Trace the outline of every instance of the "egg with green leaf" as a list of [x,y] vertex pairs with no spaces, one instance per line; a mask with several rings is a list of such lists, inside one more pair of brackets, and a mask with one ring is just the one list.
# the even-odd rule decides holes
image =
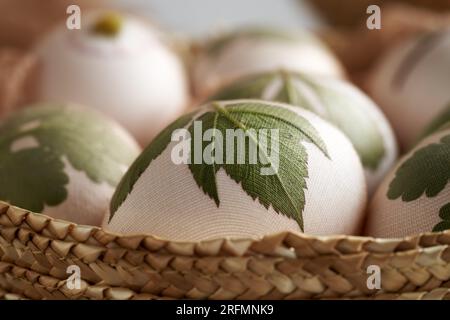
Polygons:
[[390,49],[378,62],[368,80],[368,88],[369,92],[382,109],[391,123],[400,143],[404,150],[411,148],[431,122],[444,112],[450,103],[450,28],[446,28],[437,31],[416,35]]
[[377,106],[360,90],[351,84],[343,80],[303,73],[282,70],[249,76],[238,80],[232,84],[220,89],[209,100],[258,99],[282,102],[311,111],[337,126],[349,138],[361,159],[366,175],[369,192],[373,191],[384,176],[393,165],[397,157],[397,147],[395,138],[389,123]]
[[181,117],[162,131],[135,161],[119,184],[111,202],[109,217],[105,219],[104,226],[107,230],[128,234],[145,233],[172,240],[193,241],[223,237],[257,237],[272,233],[284,231],[302,232],[316,234],[355,234],[360,231],[366,200],[366,187],[363,170],[357,154],[349,140],[336,128],[309,111],[285,104],[255,100],[212,101],[192,112]]
[[41,101],[73,102],[94,108],[113,118],[126,128],[142,145],[146,145],[168,124],[182,114],[189,100],[189,87],[183,63],[175,51],[169,38],[145,21],[132,15],[120,12],[97,11],[83,13],[82,26],[81,30],[68,30],[65,24],[57,27],[38,42],[34,51],[39,60],[40,68],[37,77],[36,94]]
[[23,109],[5,119],[0,125],[0,199],[24,209],[81,224],[100,225],[114,190],[129,166],[139,154],[140,148],[132,137],[118,124],[92,110],[74,105],[41,104]]
[[344,77],[344,69],[328,48],[315,36],[305,31],[304,32],[252,27],[226,33],[211,39],[201,46],[193,65],[193,84],[197,96],[204,97],[219,87],[230,83],[238,78],[256,73],[267,72],[283,68],[288,70],[312,73],[334,77]]
[[450,178],[450,125],[445,125],[440,129],[423,139],[419,144],[403,157],[393,171],[388,175],[380,186],[371,202],[366,229],[366,233],[371,236],[382,237],[402,237],[426,232],[439,231],[450,229],[450,186],[448,182]]

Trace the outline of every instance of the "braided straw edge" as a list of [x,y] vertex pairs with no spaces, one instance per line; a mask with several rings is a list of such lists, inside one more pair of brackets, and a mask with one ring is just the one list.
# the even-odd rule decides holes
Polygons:
[[[173,242],[146,235],[122,236],[106,232],[99,228],[78,225],[31,212],[0,202],[0,288],[20,294],[27,288],[27,297],[38,299],[69,299],[76,298],[99,299],[149,299],[172,298],[221,299],[334,299],[419,298],[447,298],[450,285],[450,232],[431,233],[400,239],[376,239],[364,237],[342,236],[317,237],[286,232],[257,239],[220,239],[198,242]],[[78,265],[83,271],[84,291],[68,291],[64,285],[67,278],[66,267],[73,264]],[[373,291],[366,289],[367,265],[379,265],[383,273],[383,290]]]
[[[12,206],[7,203],[0,201],[0,225],[4,228],[21,228],[54,240],[73,242],[101,248],[123,248],[131,250],[143,250],[151,253],[180,255],[185,256],[248,256],[265,255],[274,257],[295,258],[306,258],[327,255],[345,255],[361,253],[385,254],[403,252],[438,246],[448,246],[450,242],[450,230],[433,233],[426,233],[402,238],[386,239],[368,237],[340,235],[324,236],[315,236],[290,232],[284,232],[265,236],[259,239],[243,238],[226,238],[193,242],[172,241],[163,239],[150,235],[121,235],[108,232],[97,227],[78,225],[67,221],[54,219],[45,215],[32,212]],[[450,256],[450,252],[446,252],[444,256]]]

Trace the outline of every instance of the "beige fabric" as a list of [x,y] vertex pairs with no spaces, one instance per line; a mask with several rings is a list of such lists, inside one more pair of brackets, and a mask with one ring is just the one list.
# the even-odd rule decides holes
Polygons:
[[387,196],[389,185],[394,178],[397,170],[406,159],[409,159],[416,150],[432,143],[438,142],[444,136],[450,134],[450,129],[437,133],[425,139],[415,148],[403,157],[392,171],[386,177],[371,201],[365,232],[369,236],[390,238],[395,237],[403,237],[425,232],[431,232],[434,226],[440,222],[439,209],[445,204],[449,202],[450,196],[450,187],[448,184],[437,196],[430,198],[424,195],[416,200],[409,202],[404,202],[399,198],[391,201]]
[[61,219],[84,225],[100,226],[105,212],[108,208],[114,189],[114,188],[105,182],[101,183],[95,183],[87,176],[85,172],[74,169],[66,158],[64,158],[64,171],[69,178],[69,182],[66,186],[67,194],[67,199],[62,203],[56,206],[44,206],[43,213],[57,219]]
[[[197,186],[187,165],[174,165],[170,157],[172,146],[176,143],[171,143],[165,151],[151,163],[138,180],[132,191],[117,211],[107,229],[123,233],[149,233],[166,239],[183,240],[196,240],[221,237],[254,237],[285,230],[300,231],[296,222],[276,213],[271,207],[267,210],[258,202],[254,200],[221,170],[217,173],[217,181],[220,203],[220,208]],[[358,232],[361,225],[366,199],[366,188],[362,168],[357,155],[350,143],[339,131],[311,113],[291,108],[296,112],[307,118],[318,131],[326,144],[332,161],[328,159],[314,146],[305,142],[309,158],[309,176],[307,180],[306,203],[304,214],[305,232],[315,234],[333,234],[337,233],[354,234]]]
[[404,85],[400,88],[393,86],[393,79],[404,59],[416,45],[420,35],[409,41],[401,44],[390,51],[386,55],[374,69],[374,72],[369,82],[369,89],[373,98],[377,101],[391,123],[401,145],[405,148],[410,147],[416,140],[425,128],[450,102],[450,91],[448,87],[450,80],[450,29],[448,29],[446,36],[439,40],[439,44],[435,46],[425,54],[410,72]]

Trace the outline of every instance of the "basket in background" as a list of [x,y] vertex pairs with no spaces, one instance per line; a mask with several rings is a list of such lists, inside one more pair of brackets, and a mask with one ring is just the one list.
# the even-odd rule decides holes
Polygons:
[[382,9],[386,6],[399,4],[417,7],[418,9],[423,8],[438,12],[450,11],[450,1],[446,0],[376,0],[343,0],[339,1],[325,0],[310,0],[309,2],[328,22],[334,26],[349,28],[352,28],[359,25],[367,19],[367,15],[366,10],[369,5],[377,5]]

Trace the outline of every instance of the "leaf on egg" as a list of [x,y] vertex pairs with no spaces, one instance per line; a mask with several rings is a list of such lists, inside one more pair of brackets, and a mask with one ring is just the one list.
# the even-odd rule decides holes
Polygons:
[[321,112],[315,108],[314,104],[309,101],[303,94],[303,93],[298,90],[294,84],[294,80],[291,73],[284,71],[280,71],[280,75],[281,85],[278,91],[272,100],[274,101],[287,103],[291,105],[304,108],[311,111],[315,112],[321,116]]
[[413,201],[419,198],[424,194],[428,197],[435,197],[444,189],[447,184],[450,177],[450,135],[446,135],[440,139],[439,143],[433,143],[419,149],[412,154],[397,170],[394,178],[390,184],[387,194],[388,199],[394,200],[401,197],[402,201],[407,202]]
[[171,141],[171,136],[173,131],[184,127],[192,120],[194,113],[189,113],[179,118],[162,131],[142,153],[134,162],[121,180],[111,200],[109,222],[113,218],[114,214],[132,190],[135,183],[153,160],[159,156],[166,148]]
[[340,92],[329,87],[326,87],[317,82],[309,80],[306,75],[302,75],[303,81],[315,93],[316,97],[326,109],[326,115],[318,113],[338,127],[349,138],[358,154],[364,167],[376,170],[385,155],[385,149],[383,137],[374,119],[357,103],[349,97],[344,95]]
[[[212,103],[214,110],[203,114],[197,120],[201,121],[203,133],[210,129],[218,129],[225,138],[227,129],[241,129],[247,135],[245,151],[251,150],[251,143],[257,146],[260,157],[262,156],[264,161],[258,160],[255,164],[251,164],[249,160],[250,155],[247,151],[245,163],[238,163],[238,147],[233,148],[234,154],[227,154],[228,149],[223,147],[222,160],[217,159],[211,164],[195,164],[193,160],[189,167],[197,183],[208,196],[214,200],[218,207],[220,203],[215,176],[221,167],[235,182],[239,183],[244,191],[251,197],[258,200],[266,208],[272,206],[275,211],[295,220],[303,231],[303,219],[302,215],[305,205],[305,195],[304,191],[307,187],[306,180],[308,176],[308,155],[306,149],[300,142],[308,142],[314,144],[324,155],[328,157],[327,149],[315,128],[303,117],[285,108],[275,108],[263,103],[250,102],[246,103],[239,103],[223,106],[219,103]],[[275,128],[279,130],[279,137],[265,136],[266,140],[261,140],[260,129]],[[261,168],[269,168],[273,169],[274,174],[265,175],[261,174]],[[278,138],[279,150],[271,149],[268,145]],[[192,139],[191,150],[191,159],[194,159],[194,139]],[[195,133],[192,124],[189,129],[192,137]],[[279,160],[278,166],[272,160],[275,155]],[[235,159],[233,164],[225,160],[231,158]],[[203,141],[203,151],[209,142]],[[273,152],[278,154],[269,154],[269,149]],[[267,141],[267,144],[262,144],[261,141]]]
[[[373,170],[377,169],[386,152],[383,138],[376,123],[363,108],[341,92],[313,80],[305,74],[295,73],[282,70],[277,72],[257,75],[248,77],[224,89],[209,100],[255,99],[261,99],[266,98],[273,101],[286,103],[308,109],[336,125],[350,139],[358,154],[364,167]],[[267,98],[267,90],[274,85],[275,80],[281,82],[277,91]]]
[[[190,161],[188,166],[196,183],[211,200],[219,207],[220,201],[216,177],[218,170],[222,168],[249,196],[258,201],[267,208],[271,206],[277,212],[295,220],[303,231],[303,219],[302,215],[305,205],[305,195],[304,191],[307,187],[308,169],[308,154],[301,142],[307,142],[316,146],[321,153],[328,157],[327,148],[315,128],[303,117],[285,108],[272,106],[263,102],[240,102],[225,105],[219,102],[213,102],[204,111],[188,114],[178,119],[158,135],[131,167],[120,183],[112,199],[110,221],[119,207],[124,201],[141,175],[148,167],[169,145],[173,131],[180,128],[186,128],[190,134]],[[222,158],[219,157],[217,145],[221,140],[216,136],[218,131],[227,143],[227,130],[235,134],[239,128],[244,134],[244,161],[237,162],[242,153],[238,153],[239,142],[234,135],[235,147],[232,149],[222,144]],[[195,162],[196,134],[201,134],[200,144],[201,161]],[[250,163],[250,153],[251,143],[258,151],[259,158],[254,162]],[[216,129],[208,142],[203,139],[205,132],[211,129]],[[204,158],[204,154],[210,146],[212,161],[208,164]],[[264,169],[268,170],[272,169],[274,174],[260,174]],[[278,136],[273,136],[269,129],[277,129]],[[201,123],[201,130],[196,132],[195,123]],[[279,149],[270,148],[278,142]],[[279,159],[278,165],[272,159]]]
[[25,136],[31,136],[37,140],[40,145],[47,147],[53,152],[60,157],[66,156],[71,165],[77,170],[85,172],[92,181],[98,183],[105,182],[114,187],[118,184],[126,167],[135,159],[136,151],[132,146],[124,142],[120,133],[113,130],[111,126],[114,125],[92,111],[86,112],[79,112],[72,107],[62,106],[40,106],[32,107],[22,111],[19,115],[9,119],[2,128],[0,132],[3,143],[3,148],[7,149],[12,140]]
[[441,208],[439,212],[439,217],[444,221],[439,222],[433,229],[434,230],[431,231],[436,232],[442,231],[450,229],[450,203],[447,203]]
[[[118,184],[126,168],[134,159],[136,150],[123,141],[122,137],[111,129],[110,124],[92,112],[77,112],[72,107],[58,106],[37,106],[22,110],[19,114],[8,119],[0,126],[0,153],[2,157],[0,161],[0,198],[33,211],[41,212],[45,204],[55,206],[63,202],[67,196],[66,186],[68,182],[68,178],[64,171],[64,158],[76,169],[83,172],[93,181],[97,183],[107,183],[113,187]],[[18,151],[13,150],[13,144],[25,137],[34,140],[35,144],[25,147]]]
[[34,147],[13,152],[4,149],[5,145],[0,142],[0,152],[2,156],[0,159],[0,199],[8,202],[12,204],[38,213],[43,211],[45,205],[54,206],[63,202],[67,196],[67,192],[65,187],[69,180],[67,176],[64,172],[64,164],[59,157],[46,148]]

